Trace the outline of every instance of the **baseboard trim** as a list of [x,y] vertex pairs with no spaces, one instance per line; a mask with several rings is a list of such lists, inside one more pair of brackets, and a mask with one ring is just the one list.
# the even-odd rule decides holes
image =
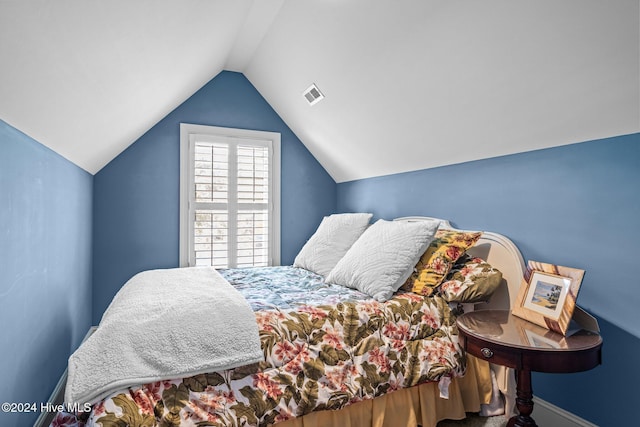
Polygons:
[[534,411],[532,415],[538,425],[551,425],[555,427],[598,427],[597,425],[585,420],[574,414],[563,409],[544,400],[534,396]]

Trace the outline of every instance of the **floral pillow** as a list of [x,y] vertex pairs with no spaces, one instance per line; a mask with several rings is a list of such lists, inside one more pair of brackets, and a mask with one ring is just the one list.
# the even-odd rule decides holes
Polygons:
[[488,301],[490,297],[502,282],[502,273],[480,258],[470,256],[465,253],[455,264],[443,283],[439,286],[438,291],[441,297],[449,302],[472,303]]
[[420,259],[415,267],[414,271],[402,286],[403,289],[426,296],[431,295],[442,282],[452,268],[457,259],[478,241],[483,232],[469,232],[447,229],[439,229],[436,234],[434,239]]

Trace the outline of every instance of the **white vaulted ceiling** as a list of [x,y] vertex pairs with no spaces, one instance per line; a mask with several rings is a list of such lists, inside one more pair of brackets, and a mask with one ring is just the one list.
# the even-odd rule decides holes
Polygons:
[[[242,71],[337,182],[444,165],[640,131],[640,0],[540,0],[532,2],[453,0],[25,0],[0,0],[0,118],[93,174],[222,70]],[[310,107],[301,94],[313,82],[326,98]]]

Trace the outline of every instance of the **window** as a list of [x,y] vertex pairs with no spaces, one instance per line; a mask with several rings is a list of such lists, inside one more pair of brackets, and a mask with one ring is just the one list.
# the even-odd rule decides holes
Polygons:
[[181,124],[180,266],[210,266],[221,268],[278,265],[280,254],[279,182],[280,144],[280,134],[276,133],[186,124]]

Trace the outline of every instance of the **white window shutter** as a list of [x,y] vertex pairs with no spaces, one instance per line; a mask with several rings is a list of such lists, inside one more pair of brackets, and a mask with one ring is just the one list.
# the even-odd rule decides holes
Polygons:
[[181,144],[187,144],[181,148],[181,173],[181,179],[188,182],[181,184],[181,265],[227,268],[273,265],[279,261],[279,210],[273,207],[279,206],[279,148],[279,133],[275,139],[272,133],[259,132],[261,137],[230,134],[229,129],[221,128],[227,132],[219,133],[219,128],[203,127],[217,132],[202,132],[202,126],[182,124],[181,129]]

